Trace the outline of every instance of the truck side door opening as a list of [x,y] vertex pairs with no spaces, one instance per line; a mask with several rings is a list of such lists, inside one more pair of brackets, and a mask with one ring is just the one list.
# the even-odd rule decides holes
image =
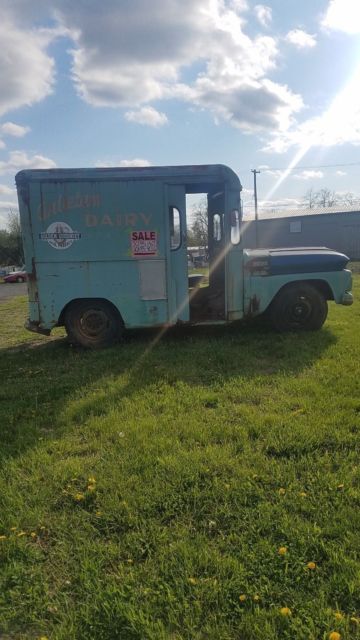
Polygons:
[[190,289],[189,301],[190,305],[190,318],[192,322],[201,322],[221,320],[225,319],[225,249],[226,245],[225,238],[224,214],[225,210],[225,192],[224,185],[209,185],[208,189],[205,194],[207,227],[207,244],[206,251],[209,268],[208,284],[200,286]]

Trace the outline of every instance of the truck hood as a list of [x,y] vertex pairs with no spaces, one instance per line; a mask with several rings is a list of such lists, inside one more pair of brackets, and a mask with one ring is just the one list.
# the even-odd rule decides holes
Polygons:
[[244,251],[245,263],[245,269],[254,275],[276,275],[301,273],[339,271],[344,269],[349,261],[349,258],[343,254],[324,247],[298,247],[294,248],[257,249]]

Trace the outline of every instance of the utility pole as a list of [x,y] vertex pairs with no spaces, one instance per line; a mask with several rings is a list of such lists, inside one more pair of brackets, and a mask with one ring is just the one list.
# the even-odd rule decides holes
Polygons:
[[257,183],[256,174],[260,174],[260,170],[259,170],[254,169],[250,171],[253,173],[254,177],[254,194],[255,214],[255,231],[256,245],[256,249],[258,246],[258,211],[257,190]]

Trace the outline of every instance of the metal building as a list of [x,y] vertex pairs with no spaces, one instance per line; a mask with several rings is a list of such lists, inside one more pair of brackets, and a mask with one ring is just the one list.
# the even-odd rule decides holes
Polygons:
[[356,211],[347,209],[342,211],[331,208],[299,210],[290,213],[286,211],[260,213],[258,222],[244,218],[243,227],[244,246],[252,248],[257,246],[261,248],[289,247],[300,246],[304,247],[311,246],[324,246],[344,253],[354,260],[360,260],[360,211],[358,206]]

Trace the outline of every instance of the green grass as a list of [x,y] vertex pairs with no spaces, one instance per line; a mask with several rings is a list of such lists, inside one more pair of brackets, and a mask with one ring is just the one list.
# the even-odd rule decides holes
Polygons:
[[[133,332],[121,346],[99,352],[86,352],[68,347],[61,329],[52,340],[28,334],[22,327],[27,308],[24,298],[0,304],[0,429],[1,433],[0,514],[0,585],[0,639],[32,640],[45,636],[52,640],[321,640],[337,629],[342,640],[360,638],[360,469],[359,465],[360,397],[360,276],[356,276],[357,301],[351,309],[330,304],[329,319],[321,332],[302,335],[277,335],[262,327],[226,327],[174,330],[154,344],[155,333]],[[292,616],[282,617],[279,608],[290,607]],[[284,545],[288,552],[282,557],[277,550]],[[314,570],[306,568],[309,561],[317,563]]]

